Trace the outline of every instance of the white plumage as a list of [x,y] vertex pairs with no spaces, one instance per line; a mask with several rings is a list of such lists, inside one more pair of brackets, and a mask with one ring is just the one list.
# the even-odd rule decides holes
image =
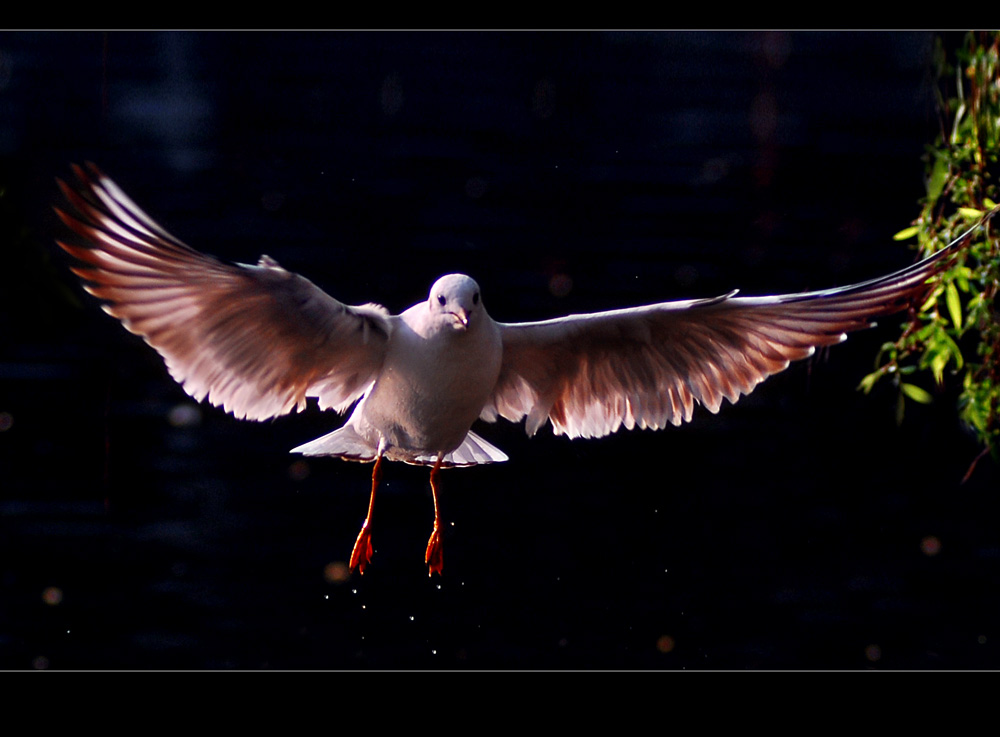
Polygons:
[[[940,253],[888,276],[839,289],[766,297],[737,297],[735,291],[715,298],[671,302],[529,323],[496,323],[486,311],[478,284],[466,275],[452,274],[435,281],[428,299],[395,316],[380,305],[347,306],[264,255],[255,266],[226,264],[193,250],[155,223],[95,166],[76,168],[77,188],[58,182],[75,213],[56,212],[84,243],[58,243],[83,264],[72,269],[128,330],[141,336],[163,356],[171,374],[195,400],[205,399],[242,419],[262,420],[305,408],[307,397],[317,397],[320,408],[344,412],[357,403],[344,427],[292,451],[374,462],[372,503],[382,458],[432,466],[431,481],[435,496],[435,529],[426,556],[432,572],[441,568],[436,476],[439,468],[505,461],[508,456],[469,430],[475,419],[525,421],[531,435],[549,420],[555,433],[576,437],[600,437],[624,428],[660,428],[689,421],[697,403],[717,413],[724,397],[733,403],[770,375],[869,324],[873,318],[903,310],[927,293],[929,279],[969,236],[972,230]],[[370,510],[350,563],[363,571],[371,555]]]

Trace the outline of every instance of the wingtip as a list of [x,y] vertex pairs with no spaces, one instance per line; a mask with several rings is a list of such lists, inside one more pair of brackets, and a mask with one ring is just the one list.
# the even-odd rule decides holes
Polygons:
[[[58,218],[69,228],[73,229],[73,224],[76,219],[71,215],[59,207],[53,205],[53,209]],[[65,245],[60,241],[55,241],[65,249]]]
[[982,215],[978,221],[964,232],[938,251],[927,257],[924,261],[930,261],[939,259],[943,262],[949,257],[959,254],[971,238],[980,228],[985,228],[993,217],[1000,213],[1000,205],[997,205]]
[[[107,179],[107,177],[97,165],[90,161],[85,161],[83,166],[72,161],[69,166],[74,176],[81,184],[87,188],[93,188],[92,179]],[[60,190],[69,198],[69,193],[73,192],[73,188],[69,185],[60,177],[56,177],[56,182]]]
[[104,179],[108,177],[103,172],[93,161],[86,161],[85,164],[86,168],[90,171],[93,176],[98,179]]
[[[72,187],[60,177],[56,177],[55,179],[57,187],[62,194],[65,200],[72,203],[75,194]],[[65,222],[66,215],[57,205],[53,205],[53,209]]]
[[[70,167],[76,177],[82,182],[87,182],[88,178],[84,169],[80,165],[75,163],[71,163]],[[86,162],[89,164],[91,162]]]

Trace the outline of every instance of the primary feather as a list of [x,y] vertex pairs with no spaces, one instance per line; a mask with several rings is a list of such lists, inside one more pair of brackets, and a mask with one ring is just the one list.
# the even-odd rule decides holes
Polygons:
[[343,412],[360,400],[344,428],[298,448],[299,452],[373,461],[378,455],[421,464],[468,465],[506,460],[506,455],[468,430],[475,419],[525,421],[531,435],[549,420],[557,434],[596,438],[625,428],[660,428],[689,421],[697,403],[717,413],[724,397],[733,403],[770,375],[886,315],[904,310],[924,298],[931,286],[927,281],[959,251],[975,227],[939,253],[892,274],[852,286],[806,293],[740,298],[735,291],[715,298],[670,302],[528,323],[497,323],[486,313],[475,281],[463,275],[449,275],[436,282],[427,300],[395,316],[379,305],[347,306],[264,255],[256,266],[229,265],[195,251],[160,227],[95,166],[74,167],[78,185],[59,184],[73,212],[56,211],[83,243],[58,242],[82,264],[73,268],[108,311],[162,354],[171,373],[196,400],[206,399],[241,418],[261,420],[304,408],[307,397],[317,397],[321,407]]

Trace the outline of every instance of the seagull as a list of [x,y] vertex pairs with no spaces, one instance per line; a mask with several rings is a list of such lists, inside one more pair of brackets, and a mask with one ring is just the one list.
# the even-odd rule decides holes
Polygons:
[[340,429],[292,449],[292,453],[374,463],[368,511],[350,557],[350,568],[364,573],[373,556],[371,533],[375,499],[384,459],[429,467],[434,511],[433,529],[424,556],[430,575],[443,571],[439,470],[507,461],[509,457],[470,429],[475,420],[524,422],[529,437],[549,421],[555,434],[593,438],[635,427],[657,429],[690,421],[696,404],[718,413],[724,397],[732,404],[770,376],[826,346],[845,341],[847,333],[871,325],[874,318],[902,311],[928,296],[929,281],[996,210],[942,251],[887,276],[840,288],[776,296],[737,297],[738,289],[718,297],[669,302],[525,323],[497,323],[486,310],[480,286],[464,274],[443,275],[432,286],[427,299],[394,316],[380,304],[345,305],[265,254],[256,265],[228,264],[194,250],[162,228],[95,165],[73,166],[75,186],[56,180],[72,211],[54,210],[80,241],[56,243],[80,263],[71,268],[105,310],[161,354],[172,377],[197,401],[205,400],[240,419],[261,421],[304,409],[312,396],[321,409],[351,414]]

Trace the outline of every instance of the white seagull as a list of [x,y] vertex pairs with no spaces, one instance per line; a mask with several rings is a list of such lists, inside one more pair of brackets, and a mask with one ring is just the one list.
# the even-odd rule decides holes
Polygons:
[[870,324],[873,317],[902,311],[928,294],[928,279],[968,240],[975,227],[937,254],[888,276],[841,288],[779,296],[736,297],[736,291],[713,298],[670,302],[528,323],[498,323],[487,313],[479,286],[471,277],[453,273],[435,281],[427,299],[394,316],[379,304],[347,306],[266,255],[256,265],[226,264],[192,249],[157,224],[94,165],[72,168],[79,181],[75,188],[57,180],[74,213],[55,211],[83,243],[57,243],[83,264],[72,269],[107,311],[161,354],[171,374],[196,401],[205,399],[240,419],[263,420],[305,408],[309,396],[317,398],[320,409],[353,410],[342,428],[290,451],[374,463],[369,510],[351,555],[350,567],[364,572],[372,557],[371,522],[383,459],[428,466],[436,516],[425,556],[430,575],[443,569],[437,473],[443,468],[507,461],[507,455],[470,430],[475,419],[525,421],[529,437],[549,420],[555,434],[598,438],[624,427],[657,429],[691,420],[695,403],[717,413],[724,397],[733,403],[769,376]]

